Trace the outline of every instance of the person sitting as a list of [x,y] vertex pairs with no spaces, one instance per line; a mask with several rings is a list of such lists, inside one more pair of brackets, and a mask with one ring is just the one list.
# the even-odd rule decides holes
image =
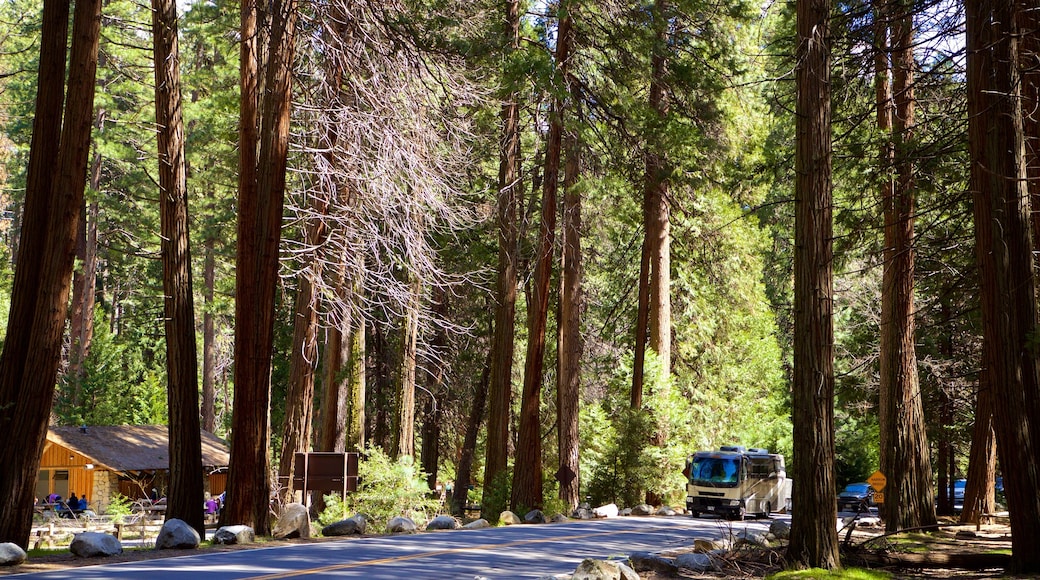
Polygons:
[[61,498],[60,494],[52,493],[47,496],[47,503],[54,504],[58,503],[61,499]]
[[78,499],[77,509],[80,511],[84,511],[88,509],[88,501],[85,495]]
[[79,499],[75,493],[76,492],[71,492],[66,502],[68,508],[74,510],[78,510],[79,506]]

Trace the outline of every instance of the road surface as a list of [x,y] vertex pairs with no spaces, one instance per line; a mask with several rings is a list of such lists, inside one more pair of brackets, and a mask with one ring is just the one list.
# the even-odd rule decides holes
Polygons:
[[227,580],[270,580],[286,578],[351,578],[407,580],[432,579],[496,579],[538,578],[549,575],[572,573],[583,558],[622,559],[637,551],[659,551],[692,545],[694,538],[717,538],[730,531],[737,532],[747,529],[767,532],[769,520],[734,522],[707,518],[693,519],[687,516],[655,517],[628,517],[538,525],[519,525],[479,530],[461,530],[363,538],[224,552],[196,553],[179,557],[74,568],[56,572],[9,576],[13,578],[68,579]]

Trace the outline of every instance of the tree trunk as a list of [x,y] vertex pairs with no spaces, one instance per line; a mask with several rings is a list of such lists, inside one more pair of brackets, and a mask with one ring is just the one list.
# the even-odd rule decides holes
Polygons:
[[1026,171],[1018,63],[1020,32],[1015,19],[1014,0],[969,0],[966,4],[968,75],[969,149],[971,156],[971,188],[974,194],[977,255],[980,267],[982,312],[987,369],[992,373],[993,415],[997,443],[1002,465],[1015,467],[1004,472],[1004,486],[1010,514],[1012,533],[1012,564],[1008,573],[1028,574],[1040,572],[1040,552],[1034,548],[1040,543],[1040,510],[1040,465],[1035,461],[1040,451],[1040,382],[1034,344],[1038,324],[1028,198],[1025,182]]
[[[645,184],[646,212],[644,218],[648,257],[649,311],[648,326],[649,346],[657,355],[663,377],[670,375],[671,363],[670,253],[670,207],[667,178],[669,170],[665,152],[656,144],[653,149],[647,152]],[[649,104],[659,120],[663,120],[669,111],[667,88],[669,37],[667,18],[670,8],[667,0],[657,0],[654,7],[656,32],[653,52]]]
[[[528,338],[515,465],[513,473],[511,504],[515,508],[541,508],[543,504],[540,398],[542,383],[550,289],[556,242],[557,198],[566,107],[564,100],[558,96],[554,101],[547,140],[543,184],[540,236],[533,283],[533,298],[528,309]],[[561,17],[555,58],[558,78],[566,82],[573,34],[571,19],[566,6],[561,6],[561,11],[567,17]]]
[[[581,218],[581,191],[576,187],[580,170],[580,143],[576,129],[571,128],[565,131],[563,147],[565,151],[564,188],[562,272],[560,296],[559,335],[559,374],[557,392],[557,402],[559,426],[558,441],[559,468],[556,475],[560,498],[573,511],[580,502],[579,412],[581,388],[581,359],[583,351],[583,342],[581,334],[582,285]],[[572,25],[574,2],[566,3],[567,13],[561,17],[560,32],[560,44],[566,43],[568,47],[573,44],[574,29]],[[573,107],[579,102],[578,85],[568,69],[563,71]]]
[[152,0],[152,12],[156,115],[159,164],[160,208],[168,391],[170,480],[166,519],[181,519],[205,537],[204,512],[198,508],[204,503],[204,477],[202,460],[198,394],[197,359],[191,266],[186,170],[179,59],[177,9],[176,0]]
[[32,523],[33,500],[61,354],[62,339],[68,307],[78,219],[83,200],[90,141],[100,21],[101,1],[82,0],[76,3],[69,63],[68,94],[77,96],[68,100],[62,123],[62,110],[69,3],[49,0],[44,3],[38,88],[26,192],[26,204],[6,337],[0,363],[0,429],[7,437],[0,453],[0,542],[12,542],[26,548]]
[[[421,458],[423,471],[428,474],[428,483],[431,490],[436,490],[438,471],[441,427],[443,412],[438,399],[442,393],[445,368],[442,357],[447,356],[449,347],[447,332],[443,325],[437,325],[431,339],[431,350],[436,354],[430,362],[432,367],[427,374],[428,382],[425,391],[428,395],[423,424]],[[431,310],[435,320],[445,320],[448,315],[448,295],[443,287],[437,286],[433,290]]]
[[[215,433],[216,423],[215,403],[216,399],[215,386],[216,364],[216,345],[215,318],[213,314],[213,308],[215,293],[215,238],[211,235],[207,235],[204,244],[204,282],[203,347],[202,423],[202,428],[211,433]],[[207,190],[207,197],[212,198],[213,194],[212,190]]]
[[411,293],[403,327],[400,381],[397,392],[396,405],[396,428],[392,455],[398,458],[404,456],[414,457],[416,356],[419,312],[421,306],[422,290],[421,280],[414,278],[411,282]]
[[830,60],[829,2],[825,0],[798,0],[796,8],[798,41],[797,69],[795,218],[794,341],[793,412],[794,476],[793,503],[795,507],[787,559],[793,567],[840,568],[836,526],[836,492],[834,468],[833,282],[831,160]]
[[[278,251],[285,186],[291,100],[291,69],[294,55],[296,0],[273,2],[268,57],[260,122],[259,156],[247,159],[243,165],[252,165],[256,173],[240,166],[239,249],[236,283],[235,408],[232,430],[231,462],[228,479],[228,501],[223,520],[249,525],[261,536],[269,533],[269,430],[270,373],[273,343],[273,312],[278,269]],[[247,80],[255,53],[248,48],[255,32],[256,15],[253,4],[243,2],[243,75],[241,134],[242,157],[250,154],[252,141],[247,132],[258,130],[247,110],[255,106],[256,84]],[[255,183],[243,185],[241,181],[255,175]]]
[[[78,407],[79,395],[84,377],[84,364],[89,354],[93,336],[97,262],[97,223],[99,212],[99,203],[95,200],[82,207],[77,234],[76,260],[82,265],[74,272],[70,317],[70,342],[69,363],[66,373],[66,384],[70,387],[69,404],[72,408]],[[102,157],[99,152],[95,151],[90,173],[90,187],[92,191],[100,191]],[[103,130],[106,113],[104,109],[97,109],[95,127]]]
[[962,523],[980,523],[984,514],[994,513],[995,509],[995,492],[996,444],[992,416],[992,391],[987,371],[983,369],[979,375],[979,388],[976,396],[975,417],[970,450],[967,478],[963,500],[963,505],[959,520]]
[[887,447],[883,447],[881,469],[888,479],[883,507],[887,531],[933,524],[936,520],[932,487],[932,474],[915,350],[914,297],[914,194],[915,187],[911,144],[915,121],[915,100],[913,92],[913,8],[911,3],[901,2],[897,6],[892,25],[893,63],[893,93],[895,109],[893,132],[897,178],[891,199],[885,202],[885,245],[887,258],[884,265],[881,332],[886,347],[881,353],[881,390],[887,403],[882,411]]
[[471,474],[477,439],[484,414],[489,386],[491,365],[493,353],[489,352],[488,361],[482,372],[480,380],[476,386],[472,405],[467,419],[465,432],[457,466],[451,505],[452,513],[460,516],[464,515],[464,509],[468,501],[468,492],[472,481]]
[[[520,183],[519,90],[506,88],[501,112],[502,126],[497,206],[499,232],[498,275],[497,279],[495,325],[492,350],[494,354],[490,384],[488,425],[482,506],[484,518],[494,521],[505,506],[499,498],[505,498],[495,490],[505,486],[509,447],[509,428],[515,324],[515,306],[517,290],[518,246],[517,211]],[[505,0],[506,30],[510,40],[506,51],[511,53],[519,50],[520,8],[519,0]]]
[[1027,186],[1032,207],[1033,241],[1040,240],[1040,11],[1031,0],[1019,0],[1016,6],[1016,16],[1021,41],[1019,59],[1021,69],[1023,124],[1025,147]]

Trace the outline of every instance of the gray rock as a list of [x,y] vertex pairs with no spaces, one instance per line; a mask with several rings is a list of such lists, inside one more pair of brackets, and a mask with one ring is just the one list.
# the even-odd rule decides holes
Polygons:
[[561,513],[557,513],[549,520],[553,523],[567,523],[571,519]]
[[294,538],[299,538],[306,539],[310,537],[310,522],[309,511],[307,507],[300,503],[288,503],[283,509],[279,516],[272,534],[275,539]]
[[630,555],[629,559],[633,569],[637,572],[646,572],[650,571],[660,573],[673,575],[677,573],[678,568],[672,560],[659,555],[646,552],[637,552]]
[[737,541],[735,542],[735,546],[751,545],[757,547],[769,547],[769,542],[763,534],[750,530],[745,529],[738,534]]
[[715,567],[710,556],[703,553],[687,553],[682,554],[675,558],[674,563],[678,568],[690,570],[697,572],[705,572],[713,570]]
[[593,509],[593,516],[599,518],[605,518],[618,517],[619,513],[619,509],[617,505],[611,503]]
[[721,540],[698,538],[694,540],[693,548],[696,553],[705,553],[717,550],[724,550],[729,548],[729,542]]
[[586,507],[579,507],[572,512],[572,517],[576,519],[580,519],[584,520],[591,519],[592,515],[590,509]]
[[322,530],[322,536],[343,536],[356,534],[360,535],[365,533],[367,526],[367,521],[363,516],[359,515],[354,516],[325,526]]
[[545,515],[539,510],[535,509],[528,512],[524,517],[524,523],[533,524],[543,524],[547,522]]
[[80,557],[93,557],[110,556],[121,554],[123,550],[120,541],[112,535],[99,532],[84,532],[75,535],[70,547],[70,552],[74,555]]
[[499,517],[499,522],[505,525],[513,525],[522,523],[519,517],[511,511],[507,510],[502,512]]
[[460,526],[459,522],[454,517],[447,515],[439,515],[430,521],[426,526],[426,530],[451,530],[458,529]]
[[462,526],[463,529],[481,529],[490,527],[490,523],[485,519],[481,518],[474,521],[468,523]]
[[676,511],[672,507],[668,506],[662,506],[656,511],[656,515],[661,516],[672,516],[676,515]]
[[166,521],[161,528],[155,543],[155,549],[195,549],[199,547],[201,539],[199,533],[185,522],[179,519],[174,518]]
[[626,565],[618,562],[590,559],[585,559],[577,568],[572,576],[572,580],[639,580],[639,575],[633,570]]
[[770,524],[769,533],[778,539],[786,539],[790,537],[790,531],[791,527],[788,522],[780,520],[775,520]]
[[397,516],[390,519],[387,525],[387,531],[390,533],[408,533],[417,531],[417,526],[412,519],[404,516]]
[[250,527],[245,525],[221,526],[214,534],[212,541],[215,544],[225,544],[229,545],[236,544],[249,544],[255,542],[255,531]]
[[643,516],[650,515],[654,512],[654,508],[646,503],[637,505],[631,509],[631,515],[638,516]]
[[0,566],[11,566],[21,564],[26,560],[27,554],[21,547],[16,544],[8,542],[0,543]]

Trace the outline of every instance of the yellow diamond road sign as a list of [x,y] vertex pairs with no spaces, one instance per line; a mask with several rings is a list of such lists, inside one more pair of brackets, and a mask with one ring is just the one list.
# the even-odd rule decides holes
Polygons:
[[868,482],[874,490],[879,492],[883,490],[887,482],[887,479],[883,473],[879,470],[873,473],[867,480],[867,484]]

